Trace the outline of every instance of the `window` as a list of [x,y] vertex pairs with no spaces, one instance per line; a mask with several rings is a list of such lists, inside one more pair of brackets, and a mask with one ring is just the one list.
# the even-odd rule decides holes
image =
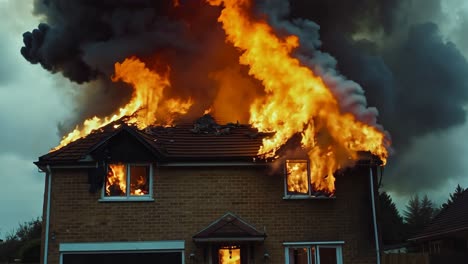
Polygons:
[[285,195],[284,199],[297,199],[320,198],[334,198],[334,193],[330,193],[325,191],[318,191],[314,189],[314,185],[311,183],[310,168],[308,160],[301,160],[286,160],[285,165]]
[[108,165],[105,183],[105,187],[103,190],[103,199],[108,200],[146,200],[151,199],[152,193],[152,166],[148,164],[133,164],[116,163]]
[[337,244],[342,242],[338,242],[334,243],[326,242],[309,243],[299,242],[291,242],[283,244],[287,247],[285,247],[285,256],[286,264],[343,264],[341,245]]
[[310,184],[308,164],[308,160],[286,160],[286,182],[287,186],[286,191],[288,195],[300,194],[305,195],[309,195],[309,188]]

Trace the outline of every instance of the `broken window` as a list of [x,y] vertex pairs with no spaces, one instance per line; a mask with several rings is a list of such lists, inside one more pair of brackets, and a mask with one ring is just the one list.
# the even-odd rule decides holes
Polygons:
[[286,176],[287,190],[287,194],[291,195],[292,194],[301,194],[308,195],[309,193],[310,180],[309,178],[308,160],[286,160]]
[[291,242],[293,243],[284,243],[287,245],[285,253],[286,255],[286,264],[343,264],[342,256],[341,245],[330,245],[328,244],[324,245],[311,243],[309,244],[301,242],[297,243]]
[[104,198],[127,198],[150,197],[151,193],[151,184],[152,179],[151,174],[152,174],[151,165],[147,164],[133,164],[115,163],[113,164],[109,164],[108,167],[104,191]]
[[285,165],[285,199],[294,198],[327,198],[334,197],[334,193],[330,193],[326,191],[320,191],[315,189],[311,179],[309,161],[307,160],[286,160]]

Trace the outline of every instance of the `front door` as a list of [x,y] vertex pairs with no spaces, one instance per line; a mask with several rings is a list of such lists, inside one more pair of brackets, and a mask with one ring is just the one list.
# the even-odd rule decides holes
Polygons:
[[221,245],[212,247],[212,264],[246,264],[248,257],[247,247],[238,245]]

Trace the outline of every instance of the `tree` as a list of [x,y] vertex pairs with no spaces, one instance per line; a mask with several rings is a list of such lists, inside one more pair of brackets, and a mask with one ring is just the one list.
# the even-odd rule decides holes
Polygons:
[[434,215],[435,211],[433,202],[425,195],[421,200],[417,194],[415,196],[411,197],[408,203],[404,212],[404,218],[406,226],[407,234],[410,236],[414,235],[422,231],[427,224],[431,221]]
[[441,209],[445,209],[456,201],[462,194],[466,189],[461,187],[459,184],[458,184],[454,192],[449,195],[449,198],[446,203],[443,204]]
[[28,262],[40,262],[40,256],[42,225],[42,219],[37,218],[19,225],[17,229],[11,233],[7,235],[5,241],[2,243],[0,243],[0,262],[11,262],[15,259],[21,259]]
[[382,241],[384,245],[388,245],[400,243],[404,241],[406,237],[404,224],[402,216],[399,213],[390,195],[385,192],[379,193],[379,210],[378,219],[382,237]]

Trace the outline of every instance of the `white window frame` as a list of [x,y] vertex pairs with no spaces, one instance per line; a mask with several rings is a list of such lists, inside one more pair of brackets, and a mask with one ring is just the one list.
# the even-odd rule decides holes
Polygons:
[[181,252],[182,264],[185,264],[185,240],[168,240],[166,241],[148,241],[126,242],[102,242],[80,243],[59,243],[59,251],[60,255],[59,264],[63,264],[63,254],[83,254],[122,253],[158,253]]
[[[308,264],[312,264],[311,259],[314,258],[315,264],[320,264],[320,248],[332,248],[336,249],[337,264],[343,264],[342,251],[342,246],[344,243],[344,241],[326,241],[322,242],[287,242],[283,243],[284,248],[285,252],[285,264],[291,264],[289,261],[289,250],[296,248],[307,248]],[[311,247],[315,247],[316,254],[311,255]]]
[[[153,196],[153,181],[154,171],[152,163],[120,163],[126,165],[126,175],[127,179],[126,180],[127,184],[126,185],[126,196],[106,196],[107,174],[106,175],[101,193],[101,199],[98,201],[105,202],[109,202],[116,201],[114,202],[131,201],[154,201]],[[149,193],[146,195],[130,195],[130,166],[149,166]],[[114,164],[119,164],[117,163],[108,163],[106,171],[107,172],[109,165]]]
[[[313,196],[312,193],[313,187],[311,182],[310,167],[310,160],[308,159],[287,159],[284,163],[284,194],[283,199],[285,200],[302,199],[336,199],[335,195],[332,196],[320,197]],[[308,188],[308,192],[307,194],[295,193],[289,193],[288,190],[287,180],[288,176],[287,169],[287,163],[292,161],[292,162],[296,161],[299,163],[307,162],[307,172]]]

